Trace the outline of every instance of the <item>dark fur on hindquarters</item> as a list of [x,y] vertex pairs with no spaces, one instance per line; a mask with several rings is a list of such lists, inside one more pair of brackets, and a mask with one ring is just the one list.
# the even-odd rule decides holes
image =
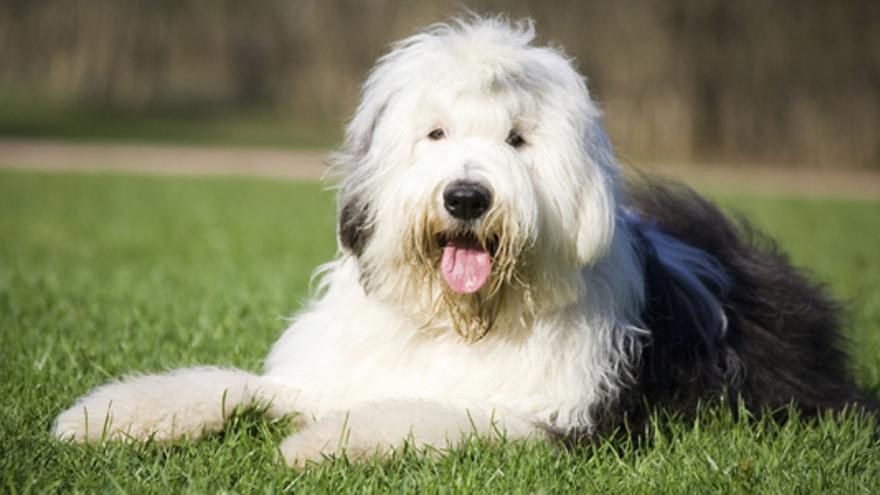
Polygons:
[[[807,418],[825,410],[837,410],[854,405],[878,413],[878,404],[855,386],[847,368],[847,357],[841,349],[840,307],[825,291],[793,266],[772,240],[760,234],[743,219],[733,223],[716,206],[686,186],[657,179],[644,179],[631,185],[627,208],[643,220],[634,224],[634,236],[644,264],[646,304],[642,311],[643,322],[652,335],[638,358],[633,383],[625,388],[614,404],[603,404],[597,409],[598,425],[595,435],[609,434],[626,421],[634,434],[642,430],[653,409],[669,411],[692,416],[698,405],[726,400],[735,410],[742,403],[751,413],[778,410],[793,403]],[[643,232],[647,225],[711,255],[721,264],[729,279],[726,288],[705,284],[722,305],[728,323],[725,333],[707,327],[706,316],[692,309],[692,290],[665,265]]]

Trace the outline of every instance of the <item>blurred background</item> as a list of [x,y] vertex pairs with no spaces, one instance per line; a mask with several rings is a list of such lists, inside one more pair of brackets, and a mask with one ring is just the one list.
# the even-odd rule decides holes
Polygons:
[[728,1],[717,0],[469,1],[465,5],[439,0],[0,0],[0,138],[53,138],[71,140],[217,145],[324,150],[335,146],[357,100],[359,86],[372,63],[394,41],[426,25],[469,10],[534,17],[541,41],[559,46],[575,58],[607,116],[608,129],[624,162],[736,167],[748,165],[860,171],[880,170],[880,2],[872,0]]

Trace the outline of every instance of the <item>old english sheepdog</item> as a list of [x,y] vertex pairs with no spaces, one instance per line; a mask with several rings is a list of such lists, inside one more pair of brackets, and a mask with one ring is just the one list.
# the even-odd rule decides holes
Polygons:
[[338,258],[321,268],[318,294],[294,320],[268,355],[263,375],[227,368],[203,367],[126,378],[97,388],[57,417],[55,435],[80,441],[194,438],[219,429],[234,409],[261,400],[269,417],[292,416],[296,429],[280,446],[285,459],[292,467],[343,452],[350,458],[386,454],[405,444],[449,448],[470,437],[597,439],[624,426],[638,431],[655,408],[691,415],[699,402],[738,404],[758,413],[794,403],[807,414],[851,404],[875,407],[850,379],[841,347],[837,304],[789,264],[785,256],[741,222],[731,222],[713,205],[685,187],[647,180],[624,184],[597,108],[573,62],[556,49],[535,45],[533,24],[494,18],[472,18],[434,26],[395,44],[372,70],[334,166],[338,179]]

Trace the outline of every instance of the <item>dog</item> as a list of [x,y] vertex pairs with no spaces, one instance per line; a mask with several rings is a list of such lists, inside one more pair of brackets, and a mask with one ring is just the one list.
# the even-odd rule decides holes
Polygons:
[[397,43],[378,62],[365,82],[362,98],[331,167],[338,181],[338,257],[320,269],[317,294],[297,316],[268,355],[262,376],[231,368],[203,367],[126,378],[97,388],[56,418],[55,436],[76,441],[193,439],[220,428],[235,408],[262,402],[269,417],[291,416],[297,429],[279,447],[288,464],[297,468],[342,453],[353,459],[385,455],[407,444],[441,451],[473,438],[595,440],[625,428],[642,430],[655,409],[690,415],[704,402],[740,405],[755,413],[779,410],[792,403],[807,415],[851,405],[877,407],[852,381],[842,349],[838,304],[790,264],[785,255],[743,222],[730,221],[718,208],[685,186],[649,178],[625,182],[584,79],[560,50],[537,45],[532,22],[474,17],[433,26]]

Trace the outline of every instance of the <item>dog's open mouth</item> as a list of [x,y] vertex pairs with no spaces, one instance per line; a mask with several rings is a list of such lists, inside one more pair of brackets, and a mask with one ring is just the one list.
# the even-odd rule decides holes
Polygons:
[[492,243],[484,247],[472,233],[462,235],[441,236],[438,241],[442,249],[441,271],[446,282],[453,291],[462,294],[469,294],[479,291],[486,283],[489,278],[492,268]]

